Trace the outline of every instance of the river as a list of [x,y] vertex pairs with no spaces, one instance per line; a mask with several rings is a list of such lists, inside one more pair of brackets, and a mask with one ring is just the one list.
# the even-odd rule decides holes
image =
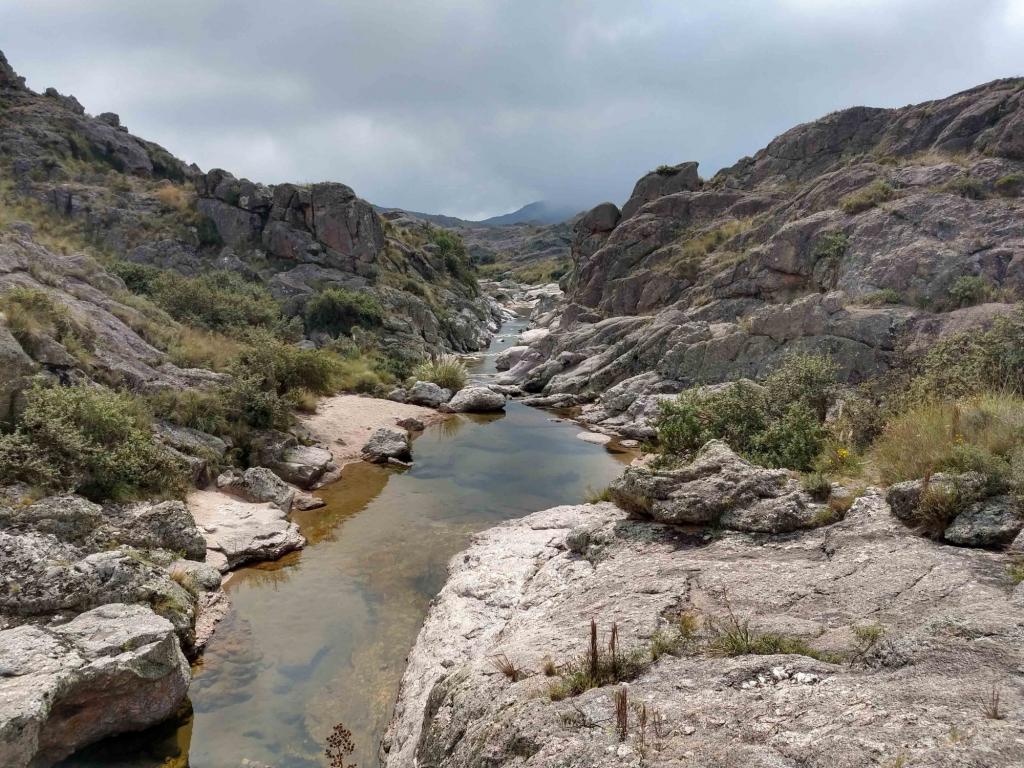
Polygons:
[[[189,697],[194,711],[159,729],[107,741],[68,759],[62,766],[78,768],[236,768],[244,758],[278,768],[325,767],[324,743],[333,726],[342,721],[352,732],[357,749],[351,759],[361,768],[377,766],[377,747],[388,720],[408,653],[431,600],[444,583],[447,562],[478,531],[540,509],[580,501],[618,475],[631,455],[615,448],[590,444],[575,437],[581,428],[548,413],[511,401],[503,415],[460,415],[429,429],[413,442],[414,466],[405,470],[361,464],[347,466],[340,481],[318,492],[327,502],[326,508],[292,515],[309,541],[306,548],[275,562],[239,570],[226,583],[234,606],[194,668]],[[478,380],[494,373],[494,358],[525,325],[513,321],[470,368]]]

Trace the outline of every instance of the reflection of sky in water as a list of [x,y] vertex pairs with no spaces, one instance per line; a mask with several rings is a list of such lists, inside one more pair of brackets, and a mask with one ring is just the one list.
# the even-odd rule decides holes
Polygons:
[[[352,759],[362,768],[375,766],[377,745],[388,720],[405,659],[430,600],[444,582],[447,560],[466,545],[470,535],[499,521],[558,504],[579,502],[591,488],[601,488],[620,472],[625,457],[576,439],[577,425],[552,421],[550,415],[512,402],[503,418],[458,416],[443,427],[431,428],[414,442],[414,467],[399,471],[367,465],[347,466],[340,482],[324,490],[328,508],[294,515],[311,545],[279,562],[237,572],[228,583],[235,609],[219,628],[196,673],[189,693],[195,709],[189,754],[191,768],[234,768],[244,757],[282,768],[324,766],[323,743],[333,725],[342,720],[353,732],[358,749]],[[132,759],[128,762],[106,760],[75,765],[160,765],[160,761]],[[187,728],[178,738],[188,740]]]

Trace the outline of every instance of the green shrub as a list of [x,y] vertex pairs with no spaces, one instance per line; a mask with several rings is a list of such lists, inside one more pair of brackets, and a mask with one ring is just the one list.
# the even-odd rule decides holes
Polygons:
[[146,397],[147,401],[153,413],[158,419],[216,435],[223,434],[229,430],[228,415],[223,394],[219,389],[207,391],[192,389],[162,389]]
[[686,391],[673,401],[662,401],[656,423],[660,445],[667,455],[689,458],[710,439],[725,440],[731,448],[753,461],[769,466],[809,470],[823,447],[828,433],[821,422],[836,390],[836,366],[830,359],[816,355],[796,354],[790,356],[767,378],[763,387],[741,381],[712,391],[696,389]]
[[888,304],[900,304],[903,300],[898,291],[890,288],[885,288],[865,295],[859,299],[860,303],[870,306],[880,306]]
[[981,276],[961,276],[955,280],[949,290],[951,301],[954,308],[959,308],[977,305],[991,300],[994,296],[994,289],[990,282]]
[[1000,178],[995,182],[994,187],[997,194],[1006,197],[1014,197],[1019,196],[1024,188],[1024,175],[1018,174],[1010,174]]
[[916,375],[905,391],[904,398],[912,404],[933,398],[952,399],[993,390],[1005,390],[1024,394],[1024,307],[1018,307],[1013,313],[996,319],[986,330],[973,329],[945,337],[933,343],[926,354],[914,364],[913,371]]
[[455,393],[466,385],[468,374],[464,362],[454,354],[441,354],[423,362],[413,370],[412,377],[418,380],[432,382]]
[[838,387],[838,366],[832,358],[824,355],[797,352],[789,354],[775,370],[765,379],[765,386],[771,399],[778,405],[797,403],[805,405],[823,419],[830,404],[835,398]]
[[439,229],[431,229],[429,236],[430,242],[437,246],[442,257],[447,271],[455,280],[469,288],[474,295],[479,290],[476,275],[465,245],[461,236],[451,230]]
[[813,498],[818,501],[826,501],[831,494],[832,488],[832,482],[830,477],[826,474],[819,472],[805,473],[801,478],[801,484],[804,490]]
[[941,191],[959,195],[968,199],[981,200],[988,196],[981,181],[968,175],[961,175],[943,185]]
[[877,179],[869,185],[840,199],[840,207],[844,212],[853,215],[869,210],[884,202],[891,200],[895,195],[895,191],[885,180]]
[[148,413],[139,401],[127,395],[94,386],[48,387],[37,385],[26,392],[26,403],[14,433],[0,437],[0,479],[4,482],[22,481],[50,490],[74,490],[92,499],[122,499],[184,492],[186,474],[183,465],[153,438]]
[[304,314],[307,329],[311,331],[322,331],[334,336],[350,333],[354,327],[371,328],[381,324],[384,316],[383,308],[376,297],[364,291],[355,291],[343,288],[329,288],[318,293],[308,301]]
[[220,332],[238,331],[253,327],[276,328],[283,324],[280,307],[264,286],[249,282],[237,273],[226,271],[213,271],[194,277],[187,277],[171,270],[163,270],[122,261],[116,261],[109,266],[111,271],[121,277],[130,289],[148,297],[175,319],[181,322]]
[[321,349],[304,349],[282,341],[265,331],[250,332],[247,338],[248,344],[242,348],[231,371],[241,377],[251,377],[259,381],[261,389],[283,395],[292,389],[303,388],[320,395],[332,394],[337,391],[342,373],[341,359],[334,353]]

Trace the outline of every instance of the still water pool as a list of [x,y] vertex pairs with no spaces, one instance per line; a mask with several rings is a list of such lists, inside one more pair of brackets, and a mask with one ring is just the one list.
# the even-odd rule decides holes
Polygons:
[[[404,470],[361,464],[347,466],[340,481],[320,491],[327,507],[293,515],[309,542],[306,548],[281,560],[235,572],[227,584],[234,608],[217,630],[202,660],[196,664],[189,695],[194,714],[137,737],[112,741],[67,760],[64,766],[234,768],[245,758],[279,768],[324,767],[323,744],[335,723],[342,722],[352,731],[357,749],[352,758],[360,768],[377,766],[377,747],[388,720],[407,656],[431,599],[444,583],[447,560],[466,545],[472,534],[502,521],[559,504],[579,502],[617,476],[631,456],[612,447],[591,445],[576,438],[579,427],[513,401],[502,416],[457,416],[428,430],[414,442],[414,466]],[[493,355],[509,342],[500,336],[477,365],[480,376],[493,371]]]

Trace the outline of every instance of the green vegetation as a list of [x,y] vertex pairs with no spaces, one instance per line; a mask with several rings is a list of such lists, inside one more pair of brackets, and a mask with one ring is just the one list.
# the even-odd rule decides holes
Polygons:
[[898,291],[890,288],[885,288],[865,295],[859,298],[859,303],[869,306],[877,306],[901,304],[904,301]]
[[92,499],[126,499],[157,495],[179,495],[184,489],[185,470],[178,460],[155,441],[151,430],[149,413],[140,401],[128,395],[93,386],[51,387],[37,385],[26,392],[26,403],[14,432],[0,436],[0,483],[21,481],[49,491],[74,490]]
[[194,277],[187,277],[176,272],[123,261],[115,261],[109,267],[110,271],[122,278],[129,290],[147,297],[177,321],[218,332],[232,332],[254,327],[278,328],[284,324],[279,305],[270,295],[265,287],[247,281],[237,273],[226,271],[213,271]]
[[12,334],[30,355],[39,355],[50,338],[56,340],[81,364],[88,366],[89,354],[95,346],[95,334],[88,324],[77,319],[66,306],[56,303],[46,291],[32,287],[15,287],[0,295],[0,309]]
[[990,301],[995,298],[995,290],[993,285],[982,276],[961,276],[954,281],[949,290],[949,295],[952,303],[951,309],[972,306]]
[[940,191],[958,195],[968,199],[977,200],[985,199],[987,196],[984,186],[981,181],[969,175],[965,174],[954,178],[954,179],[941,186]]
[[961,472],[977,471],[988,477],[994,491],[1009,488],[1024,489],[1024,398],[1010,393],[987,393],[961,398],[955,401],[930,401],[911,407],[889,420],[871,452],[882,482],[889,483],[924,477],[943,471]]
[[508,278],[524,284],[535,285],[557,282],[571,269],[571,260],[567,258],[551,258],[538,261],[530,262],[516,267],[515,262],[507,260],[493,260],[489,263],[483,263],[479,270],[481,276],[489,278],[501,279]]
[[412,377],[417,380],[432,382],[441,387],[455,392],[465,387],[468,375],[465,365],[456,355],[442,354],[423,362],[413,370]]
[[1005,197],[1019,197],[1024,189],[1024,175],[1018,174],[1010,174],[997,179],[994,185],[995,192],[999,195]]
[[678,254],[667,263],[667,267],[677,279],[694,282],[705,264],[706,260],[714,254],[716,262],[720,264],[728,263],[742,258],[742,254],[721,250],[721,246],[748,231],[754,226],[755,220],[751,218],[731,220],[715,228],[697,233],[687,232],[680,237]]
[[307,303],[304,314],[307,331],[321,331],[336,336],[350,333],[354,327],[369,328],[378,326],[383,322],[384,312],[378,300],[371,294],[361,291],[355,291],[343,288],[329,288],[314,295]]
[[881,179],[877,179],[869,185],[840,199],[840,207],[844,212],[853,215],[867,211],[895,197],[895,191],[888,183]]
[[761,386],[746,382],[739,382],[711,391],[694,389],[684,392],[674,401],[663,402],[656,423],[660,443],[665,454],[688,458],[710,439],[723,439],[735,450],[751,460],[764,465],[802,470],[810,469],[823,448],[827,434],[822,422],[837,385],[835,364],[826,357],[794,353]]
[[479,291],[475,270],[470,260],[464,243],[460,235],[450,230],[442,229],[431,229],[429,236],[430,242],[437,246],[447,271],[455,280],[470,289],[472,295],[477,295]]

